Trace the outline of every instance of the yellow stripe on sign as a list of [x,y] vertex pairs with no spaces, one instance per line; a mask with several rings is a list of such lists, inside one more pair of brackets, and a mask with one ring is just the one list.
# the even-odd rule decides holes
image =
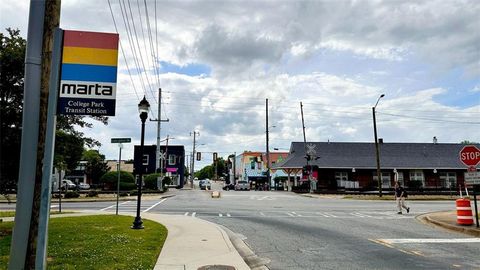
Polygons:
[[84,48],[80,47],[63,47],[63,63],[76,64],[100,65],[109,66],[117,66],[118,60],[118,51],[110,49]]

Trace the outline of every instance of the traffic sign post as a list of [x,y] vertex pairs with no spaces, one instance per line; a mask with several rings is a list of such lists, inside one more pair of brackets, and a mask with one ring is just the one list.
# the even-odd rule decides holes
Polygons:
[[460,161],[468,167],[467,171],[465,174],[465,186],[473,186],[474,205],[475,211],[476,227],[479,228],[479,222],[477,202],[476,194],[480,189],[480,172],[477,171],[476,167],[480,160],[480,150],[474,145],[465,145],[459,153]]
[[118,215],[119,203],[120,182],[120,173],[121,155],[123,144],[121,143],[129,143],[131,142],[131,138],[111,138],[111,143],[118,143],[119,149],[119,157],[117,167],[117,189],[116,208],[116,215]]

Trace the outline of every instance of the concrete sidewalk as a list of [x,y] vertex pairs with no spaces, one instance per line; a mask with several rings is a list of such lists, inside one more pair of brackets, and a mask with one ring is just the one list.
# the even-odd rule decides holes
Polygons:
[[469,226],[467,225],[458,225],[457,220],[456,211],[444,211],[440,212],[436,212],[420,215],[416,218],[423,222],[429,224],[440,227],[445,229],[462,233],[477,237],[480,237],[480,228],[477,228],[475,224],[475,217],[474,220],[474,224]]
[[[163,270],[190,270],[196,270],[200,267],[218,265],[230,266],[237,270],[246,270],[250,268],[242,258],[225,231],[216,224],[193,217],[186,216],[164,215],[159,214],[143,213],[143,218],[158,222],[166,226],[168,230],[168,235],[165,243],[154,269]],[[210,268],[213,269],[228,269],[226,268]]]

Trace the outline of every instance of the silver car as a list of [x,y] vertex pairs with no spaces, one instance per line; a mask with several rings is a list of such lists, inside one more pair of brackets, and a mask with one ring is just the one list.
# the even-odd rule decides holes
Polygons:
[[235,190],[250,190],[250,185],[248,181],[242,180],[240,182],[239,180],[235,186]]
[[204,179],[206,180],[200,180],[199,182],[199,186],[201,190],[211,190],[211,184],[209,179]]

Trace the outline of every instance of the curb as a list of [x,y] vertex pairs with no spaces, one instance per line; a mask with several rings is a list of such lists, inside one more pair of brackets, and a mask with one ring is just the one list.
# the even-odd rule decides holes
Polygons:
[[[74,200],[64,199],[62,199],[62,202],[74,203],[93,202],[114,202],[116,201],[116,197],[103,200],[97,199]],[[119,198],[119,201],[125,201],[136,200],[136,195],[134,198],[122,197]],[[10,202],[2,200],[0,200],[0,204],[9,204],[16,203],[16,198],[15,200],[11,200]],[[160,199],[167,198],[177,196],[174,194],[170,195],[168,195],[162,196],[157,199]],[[53,197],[51,201],[53,203],[58,203],[58,200],[53,200]],[[142,195],[142,200],[145,199]]]
[[468,227],[462,227],[454,225],[431,218],[429,215],[436,213],[444,213],[442,212],[433,212],[431,213],[423,214],[416,217],[421,222],[426,224],[430,224],[444,229],[461,233],[477,237],[480,237],[480,230],[473,229]]
[[262,258],[256,255],[244,241],[238,235],[227,228],[221,225],[216,225],[222,228],[229,237],[232,244],[245,262],[252,270],[269,270],[269,268],[265,265],[271,261],[267,258]]

